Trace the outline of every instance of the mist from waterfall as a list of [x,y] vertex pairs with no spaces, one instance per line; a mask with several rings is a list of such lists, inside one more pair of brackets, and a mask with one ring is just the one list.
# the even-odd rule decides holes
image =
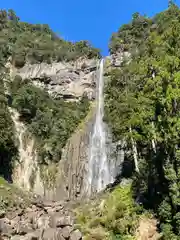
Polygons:
[[113,182],[114,179],[111,173],[109,164],[107,156],[106,141],[106,134],[105,125],[103,121],[104,111],[104,91],[103,93],[104,85],[104,79],[103,74],[104,64],[104,60],[102,59],[99,64],[98,74],[98,78],[96,94],[96,101],[97,103],[95,121],[93,131],[90,137],[90,154],[89,158],[88,175],[88,190],[89,194],[101,191],[102,190],[110,183]]

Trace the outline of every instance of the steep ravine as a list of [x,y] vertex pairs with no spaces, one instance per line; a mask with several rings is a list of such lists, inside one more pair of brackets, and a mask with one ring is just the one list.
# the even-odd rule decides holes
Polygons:
[[[125,144],[122,140],[116,143],[112,143],[112,137],[111,130],[103,121],[103,106],[102,102],[103,86],[109,80],[103,76],[103,69],[101,65],[101,71],[99,75],[99,67],[94,71],[87,73],[91,76],[90,93],[93,90],[90,109],[86,117],[79,125],[67,142],[62,152],[62,156],[58,163],[50,163],[43,165],[38,163],[38,156],[37,139],[30,132],[17,111],[9,105],[9,109],[13,122],[19,150],[19,160],[15,162],[14,167],[13,180],[16,185],[22,189],[40,195],[40,199],[44,199],[44,203],[40,200],[30,202],[29,208],[23,208],[22,212],[18,209],[12,209],[7,214],[0,215],[2,225],[0,229],[4,238],[10,240],[25,239],[29,240],[38,239],[66,240],[81,240],[83,235],[84,240],[94,239],[107,240],[114,239],[115,235],[113,232],[111,237],[111,229],[118,229],[126,239],[133,240],[135,235],[137,240],[152,239],[159,239],[159,235],[156,228],[157,222],[150,213],[136,213],[136,206],[131,195],[131,183],[125,181],[115,189],[106,190],[105,193],[97,194],[100,190],[105,190],[106,185],[114,182],[121,173],[125,155]],[[73,97],[68,95],[67,101],[77,101],[81,96]],[[90,176],[94,181],[89,181],[90,166],[97,170]],[[9,77],[13,80],[15,71],[10,65],[10,73]],[[33,84],[37,85],[33,78],[29,76]],[[99,140],[101,148],[98,148],[98,138],[104,138]],[[49,88],[47,81],[47,86],[39,88],[45,89]],[[111,61],[109,67],[115,67]],[[131,224],[125,221],[127,216]],[[146,226],[146,231],[142,231],[143,226]],[[30,214],[31,211],[35,211],[32,217]],[[102,181],[103,185],[99,184],[99,179]],[[74,226],[73,219],[78,224]],[[126,235],[127,228],[130,234]],[[101,162],[102,154],[103,150],[103,161]],[[119,211],[124,213],[119,216]],[[127,204],[123,207],[123,201]],[[98,170],[102,175],[97,174]],[[107,174],[106,169],[108,169],[108,179]],[[80,93],[83,95],[85,90]],[[44,79],[48,79],[47,75]],[[67,97],[66,93],[63,97]],[[94,144],[92,152],[92,144]],[[12,211],[13,215],[11,220]]]
[[[32,134],[29,133],[27,128],[24,123],[20,121],[18,112],[15,109],[9,108],[16,131],[19,147],[19,161],[15,163],[14,174],[13,173],[14,181],[17,185],[42,196],[47,199],[80,199],[89,195],[90,184],[87,179],[88,179],[90,168],[89,170],[90,148],[91,141],[90,139],[93,133],[97,108],[95,107],[101,99],[97,99],[90,108],[90,112],[67,142],[66,146],[64,147],[62,157],[57,164],[41,165],[38,164],[38,154],[35,140]],[[37,86],[42,87],[42,85],[37,85],[37,79],[43,79],[40,81],[44,81],[44,89],[49,89],[53,84],[49,85],[50,81],[57,85],[57,79],[55,82],[54,77],[58,79],[61,89],[65,87],[69,91],[70,91],[72,84],[85,86],[85,88],[80,91],[82,96],[86,90],[87,92],[86,84],[84,84],[84,79],[88,79],[89,85],[90,87],[88,91],[91,93],[91,96],[95,96],[96,88],[97,85],[97,91],[103,91],[98,87],[99,77],[99,69],[95,71],[94,61],[89,61],[81,60],[74,65],[76,66],[70,65],[66,66],[60,63],[54,65],[52,64],[46,67],[42,65],[37,66],[33,65],[23,69],[16,70],[12,66],[7,64],[7,66],[10,70],[10,78],[13,80],[17,72],[25,79],[28,78]],[[111,178],[114,179],[120,173],[124,156],[122,148],[119,155],[116,144],[111,144],[111,134],[107,125],[105,125],[106,137],[107,160],[111,168]],[[76,75],[79,70],[79,78],[76,79],[72,78],[71,83],[66,81],[69,77],[67,70]],[[81,70],[81,65],[86,65],[85,69]],[[68,101],[74,101],[74,96],[71,100],[68,96]],[[75,94],[79,98],[79,92]],[[59,90],[62,96],[63,91]],[[68,74],[64,74],[64,69]],[[62,77],[62,71],[63,72],[63,80]],[[65,94],[64,97],[68,95]]]
[[88,41],[68,42],[59,37],[45,24],[29,24],[21,21],[12,10],[0,12],[1,45],[0,64],[0,166],[0,240],[180,240],[180,137],[179,133],[180,125],[179,119],[180,105],[180,40],[179,36],[180,26],[180,9],[173,0],[168,2],[169,7],[151,18],[136,12],[129,23],[121,26],[111,37],[109,44],[109,56],[101,59],[100,50],[93,47]]
[[[38,152],[36,144],[36,140],[32,134],[28,130],[25,124],[20,119],[19,113],[10,106],[9,109],[14,125],[15,133],[17,140],[19,152],[19,160],[15,162],[14,167],[13,180],[16,185],[26,190],[31,191],[44,197],[47,199],[55,199],[73,198],[77,197],[78,192],[82,192],[78,188],[82,187],[79,179],[74,179],[77,175],[80,180],[85,179],[84,171],[80,176],[82,166],[85,166],[88,160],[87,153],[87,142],[88,138],[87,136],[90,129],[86,129],[86,124],[90,125],[86,118],[87,123],[82,123],[81,129],[76,131],[68,141],[63,151],[62,160],[59,159],[59,164],[49,164],[49,166],[38,165]],[[6,64],[7,69],[9,69],[10,75],[4,79],[4,83],[7,83],[9,79],[13,80],[17,73],[23,72],[24,79],[28,78],[32,80],[32,83],[39,87],[43,86],[37,84],[37,79],[43,79],[40,81],[44,81],[44,89],[48,90],[52,86],[56,87],[60,86],[61,90],[59,88],[58,92],[61,96],[68,97],[68,101],[77,99],[84,94],[88,87],[90,95],[88,95],[91,99],[93,96],[92,90],[93,92],[95,78],[94,75],[94,61],[89,61],[82,60],[75,62],[75,68],[73,65],[62,63],[43,66],[43,64],[29,66],[26,72],[23,70],[16,70],[10,63]],[[65,91],[71,91],[73,86],[75,97],[70,97],[71,93],[64,93],[63,89],[68,89]],[[87,69],[81,70],[81,65],[85,65]],[[80,83],[83,86],[76,92]],[[51,79],[52,84],[46,81],[46,79]],[[70,75],[71,73],[71,80],[69,79]],[[87,137],[83,136],[84,133]]]
[[[101,190],[105,190],[107,183],[112,183],[121,172],[122,166],[124,159],[124,151],[122,142],[112,143],[112,136],[107,124],[103,123],[103,105],[101,105],[104,82],[98,82],[107,80],[103,75],[103,70],[101,65],[101,71],[99,75],[99,67],[88,74],[91,74],[91,84],[94,96],[98,96],[95,100],[91,99],[91,105],[88,113],[68,140],[62,152],[62,156],[58,163],[51,163],[44,165],[38,163],[38,151],[36,139],[30,132],[17,111],[10,106],[9,109],[14,125],[19,151],[19,160],[14,163],[13,183],[22,189],[40,195],[46,202],[37,203],[37,205],[32,202],[28,211],[24,210],[20,218],[15,217],[16,220],[9,219],[9,215],[2,218],[3,225],[2,230],[5,237],[13,240],[27,238],[27,240],[38,239],[40,238],[45,239],[49,237],[53,240],[58,239],[70,239],[75,240],[85,239],[89,240],[91,233],[94,239],[99,239],[99,223],[96,229],[91,229],[91,213],[89,212],[88,230],[85,231],[82,227],[88,223],[82,223],[74,228],[68,209],[73,209],[73,219],[79,224],[79,214],[82,210],[72,204],[80,202],[83,208],[86,206],[85,203],[89,198],[96,199],[95,204],[95,208],[101,208],[102,214],[106,216],[106,205],[104,205],[109,195],[109,191],[101,196],[96,194]],[[92,158],[92,139],[97,136],[99,130],[104,131],[104,144],[103,146],[106,150],[103,164],[101,164],[101,151],[98,158],[93,150],[94,158]],[[91,165],[94,165],[95,169],[99,167],[99,171],[102,173],[101,180],[105,183],[99,190],[98,176],[92,176],[93,181],[88,181],[90,170],[90,159],[92,160]],[[103,240],[110,240],[111,236],[106,228],[101,230],[100,235]],[[34,216],[33,225],[29,225],[29,213],[33,208]],[[112,181],[106,178],[103,171],[107,166]],[[14,76],[13,74],[15,70],[10,65],[10,73],[9,77],[13,80]],[[98,123],[103,124],[102,130],[98,128]],[[6,226],[9,228],[8,235],[5,230]],[[74,101],[75,97],[67,100]],[[96,149],[96,140],[93,147]],[[55,201],[62,200],[61,204]],[[90,208],[93,202],[88,203]],[[16,215],[20,214],[14,210]],[[59,221],[63,221],[61,226]],[[108,166],[103,165],[108,163]],[[67,206],[63,207],[64,203]],[[18,223],[18,228],[15,227]],[[96,215],[93,217],[96,219]]]

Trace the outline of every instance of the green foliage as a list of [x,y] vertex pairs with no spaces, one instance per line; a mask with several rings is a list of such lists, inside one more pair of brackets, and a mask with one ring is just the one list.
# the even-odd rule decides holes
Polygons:
[[74,131],[80,122],[86,115],[89,108],[89,102],[87,98],[83,97],[80,102],[67,102],[63,100],[55,100],[50,97],[48,93],[34,86],[27,82],[21,82],[21,78],[16,77],[11,86],[12,96],[13,99],[12,106],[17,109],[20,114],[22,119],[27,123],[30,131],[36,138],[39,146],[40,160],[41,163],[46,163],[51,160],[55,162],[60,161],[62,148],[64,147],[67,140],[71,135]]
[[179,237],[173,233],[173,230],[172,225],[167,223],[168,224],[163,224],[161,225],[161,229],[163,233],[163,238],[161,239],[166,240],[179,240]]
[[27,61],[31,63],[36,63],[45,62],[50,63],[53,61],[63,61],[61,60],[69,61],[74,60],[80,57],[88,57],[86,58],[100,57],[100,52],[98,49],[94,48],[86,41],[82,41],[74,43],[70,42],[64,40],[58,36],[51,30],[47,24],[30,24],[25,22],[21,22],[19,18],[13,10],[10,10],[7,12],[1,9],[0,14],[0,30],[1,28],[0,38],[1,52],[5,58],[12,55],[12,60],[13,64],[17,67],[22,67]]
[[3,78],[3,74],[1,72],[0,87],[0,167],[0,175],[9,180],[11,180],[11,177],[13,165],[13,161],[15,158],[17,154],[17,150],[14,141],[15,140],[14,136],[13,125],[10,114],[7,107],[7,99],[4,93],[4,88],[2,78]]
[[169,8],[170,7],[175,6],[174,0],[169,0],[168,3]]
[[[28,125],[29,129],[36,137],[39,148],[40,157],[40,162],[44,163],[50,160],[57,161],[60,159],[61,151],[64,146],[66,141],[79,123],[84,117],[90,105],[85,97],[80,103],[67,103],[63,100],[57,101],[53,100],[48,94],[30,85],[28,80],[22,82],[21,76],[16,76],[11,88],[12,96],[8,96],[8,102],[4,94],[3,79],[0,80],[0,166],[0,175],[4,175],[5,178],[10,178],[13,165],[13,161],[17,154],[17,150],[14,143],[14,133],[13,124],[8,109],[8,104],[11,104],[13,98],[13,105],[20,113],[22,118]],[[24,66],[26,62],[35,63],[45,62],[49,63],[54,62],[75,60],[79,58],[89,58],[100,57],[100,53],[98,49],[94,48],[86,41],[82,41],[75,43],[65,41],[54,33],[47,24],[30,24],[25,22],[21,22],[19,18],[11,8],[9,11],[0,10],[0,69],[2,78],[5,71],[4,65],[10,60],[15,67],[20,68]]]
[[135,13],[133,16],[132,22],[128,24],[123,25],[118,31],[118,32],[113,34],[110,41],[109,48],[111,53],[115,53],[117,51],[128,51],[133,49],[136,50],[136,48],[140,45],[141,41],[146,39],[150,30],[150,25],[152,24],[152,20],[147,18],[146,16],[142,16],[138,13]]
[[138,212],[138,208],[134,202],[131,192],[131,184],[123,187],[119,186],[111,192],[107,193],[107,196],[99,202],[100,201],[89,202],[82,207],[76,209],[77,218],[77,222],[81,225],[82,230],[86,236],[85,240],[86,239],[98,239],[117,240],[121,239],[125,240],[126,239],[133,240],[139,221],[140,214]]
[[[180,71],[180,38],[179,34],[180,28],[180,9],[172,2],[169,8],[152,19],[143,19],[137,14],[134,15],[131,23],[124,26],[120,29],[116,35],[116,42],[121,43],[120,45],[110,49],[112,52],[122,50],[128,50],[131,54],[129,63],[123,62],[121,68],[113,69],[109,74],[109,80],[106,87],[106,100],[105,119],[110,124],[115,140],[125,139],[127,143],[127,147],[132,151],[132,138],[136,144],[138,156],[139,174],[134,174],[133,190],[145,207],[154,209],[161,220],[161,228],[164,233],[164,239],[178,239],[180,232],[179,218],[180,202],[180,161],[179,152],[180,136],[179,132],[180,128]],[[128,44],[126,48],[122,46]]]
[[5,211],[11,210],[11,212],[14,207],[21,209],[23,208],[21,207],[25,207],[29,206],[30,202],[31,196],[19,189],[15,186],[14,185],[7,182],[4,178],[0,177],[0,208],[1,210],[7,212]]

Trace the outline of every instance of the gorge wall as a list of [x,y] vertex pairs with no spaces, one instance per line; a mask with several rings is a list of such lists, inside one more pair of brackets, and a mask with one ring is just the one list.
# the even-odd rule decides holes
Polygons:
[[[13,178],[17,185],[31,191],[35,192],[48,198],[61,197],[75,198],[84,196],[87,190],[85,185],[87,173],[90,171],[88,164],[89,158],[90,138],[93,134],[96,113],[98,108],[91,108],[92,103],[95,99],[96,92],[98,84],[103,77],[97,76],[97,63],[100,58],[100,51],[92,46],[86,41],[82,41],[74,43],[65,41],[58,36],[46,25],[30,24],[21,22],[13,11],[1,11],[0,15],[4,22],[2,25],[3,52],[0,59],[2,63],[1,72],[3,76],[1,80],[4,84],[5,104],[11,115],[12,125],[12,136],[15,137],[14,146],[19,153],[14,152],[14,158],[11,159],[10,163],[14,173]],[[110,156],[111,174],[114,175],[114,171],[121,164],[113,158],[112,149],[116,152],[116,148],[111,146],[111,133],[107,126],[104,125],[104,131],[110,135],[105,137],[108,143],[103,147],[107,149],[107,155]],[[12,33],[11,42],[7,37],[7,31]],[[101,99],[97,99],[96,105],[97,107]],[[65,195],[60,194],[61,188]],[[103,96],[103,88],[99,89],[102,91],[101,96]]]
[[[10,110],[15,127],[16,134],[19,144],[19,162],[16,162],[14,170],[14,180],[17,185],[49,199],[73,199],[82,198],[88,195],[88,181],[90,150],[90,137],[94,128],[97,102],[94,101],[97,89],[96,89],[99,79],[99,75],[97,69],[97,60],[78,59],[78,61],[69,63],[62,62],[51,64],[43,64],[26,65],[22,68],[18,69],[7,63],[7,67],[10,71],[10,77],[12,81],[17,75],[21,76],[22,81],[30,80],[33,85],[46,91],[55,99],[63,98],[67,101],[78,101],[83,95],[87,95],[91,103],[90,109],[88,114],[69,139],[63,149],[61,159],[56,163],[49,162],[45,165],[38,163],[38,150],[36,146],[36,139],[28,130],[24,123],[20,120],[18,112],[11,107]],[[124,157],[124,153],[123,150],[117,151],[117,144],[112,144],[112,137],[107,125],[105,125],[107,154],[112,178],[113,179],[121,172],[121,168]]]
[[[74,208],[79,226],[86,240],[93,239],[105,240],[120,239],[151,239],[178,240],[180,235],[180,183],[180,137],[179,133],[180,125],[179,117],[180,107],[180,43],[179,45],[180,9],[173,1],[169,1],[169,8],[153,17],[142,16],[138,13],[133,14],[131,22],[122,26],[117,32],[113,34],[109,46],[110,53],[105,62],[105,75],[98,76],[97,62],[100,58],[99,50],[92,48],[86,40],[75,43],[65,41],[52,32],[47,25],[25,23],[20,21],[13,11],[0,11],[1,48],[0,63],[0,177],[0,196],[2,200],[0,204],[5,210],[10,205],[12,210],[16,212],[14,208],[16,199],[23,204],[17,188],[12,184],[8,184],[4,179],[13,182],[24,190],[38,194],[47,199],[60,200],[67,200],[67,205],[72,207],[79,204],[78,208]],[[29,210],[43,214],[45,218],[49,218],[48,210],[57,212],[61,204],[56,208],[52,200],[51,205],[32,206]],[[107,169],[114,181],[109,180],[103,185],[101,180],[105,175]],[[8,226],[15,224],[0,211],[0,215]],[[64,229],[51,229],[52,234],[61,234]],[[18,218],[24,221],[23,212],[17,211]],[[113,182],[100,194],[96,193],[105,187],[108,182]],[[19,235],[19,228],[15,228],[15,234]],[[23,234],[29,234],[22,228]],[[72,237],[68,233],[67,240]],[[157,230],[163,234],[156,234]],[[103,85],[106,86],[103,94]],[[35,227],[31,225],[30,230]],[[81,233],[78,240],[82,238]],[[127,178],[122,181],[122,177]],[[6,225],[4,229],[6,235]]]
[[[13,178],[15,183],[19,186],[48,198],[52,199],[57,198],[67,198],[71,196],[75,197],[78,192],[78,188],[82,187],[79,179],[85,178],[84,173],[80,171],[85,167],[88,158],[87,156],[88,136],[92,122],[92,120],[87,120],[81,124],[84,128],[77,130],[67,142],[62,154],[62,159],[60,159],[56,165],[50,162],[47,166],[38,164],[38,152],[36,144],[36,138],[30,133],[25,125],[20,118],[20,114],[13,108],[9,107],[15,129],[15,134],[17,138],[19,153],[19,161],[15,161]],[[17,75],[21,76],[23,81],[29,79],[36,86],[46,91],[55,98],[62,98],[68,101],[78,101],[83,95],[87,95],[90,101],[94,99],[94,92],[96,83],[96,60],[79,59],[81,60],[71,63],[62,63],[46,64],[28,65],[21,69],[17,69],[8,63],[6,66],[9,70],[11,82]]]

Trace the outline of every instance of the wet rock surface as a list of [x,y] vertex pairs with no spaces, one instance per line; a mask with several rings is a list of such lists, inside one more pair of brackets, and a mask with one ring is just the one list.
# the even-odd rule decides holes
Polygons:
[[73,217],[70,210],[65,207],[65,202],[46,201],[36,200],[38,199],[32,201],[29,207],[23,208],[13,208],[7,212],[1,211],[0,218],[0,239],[7,240],[67,240],[82,240],[82,235],[80,231],[74,227],[74,222]]

